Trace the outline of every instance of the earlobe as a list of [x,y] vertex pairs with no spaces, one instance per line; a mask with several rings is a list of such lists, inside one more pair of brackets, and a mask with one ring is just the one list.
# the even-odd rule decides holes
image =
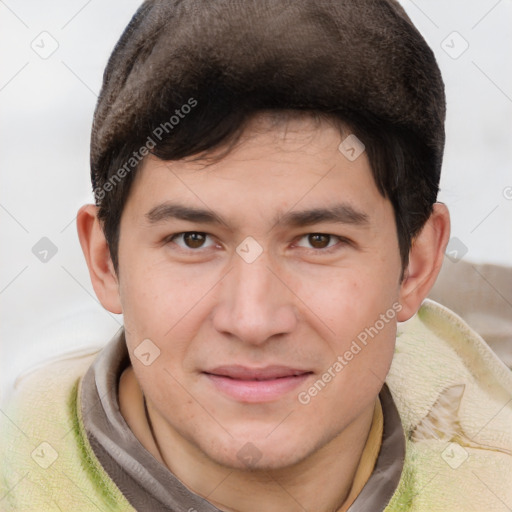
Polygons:
[[450,220],[448,208],[443,203],[435,203],[431,215],[423,228],[413,241],[409,256],[409,263],[404,273],[404,277],[400,289],[400,301],[402,308],[397,318],[399,322],[405,321],[412,317],[420,307],[422,302],[428,294],[434,284],[442,265],[450,234]]
[[82,206],[77,215],[77,227],[80,243],[87,263],[92,284],[95,292],[100,302],[106,309],[112,313],[118,314],[122,313],[122,309],[120,300],[118,279],[114,270],[107,242],[97,216],[97,206],[90,204]]

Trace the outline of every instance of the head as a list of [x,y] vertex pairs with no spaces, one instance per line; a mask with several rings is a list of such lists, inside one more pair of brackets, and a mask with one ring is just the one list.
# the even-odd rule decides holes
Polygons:
[[[263,466],[276,467],[294,463],[314,452],[354,422],[377,396],[391,363],[397,322],[414,315],[436,279],[450,232],[447,210],[436,202],[444,143],[445,90],[432,52],[396,1],[283,0],[145,1],[126,29],[108,62],[94,120],[91,144],[91,175],[97,205],[82,208],[77,225],[96,293],[107,310],[125,315],[126,339],[138,381],[163,418],[184,439],[211,459],[230,466],[241,464],[237,451],[249,441],[259,448]],[[233,396],[215,374],[230,364],[254,368],[285,366],[301,373],[289,390],[272,397]],[[149,367],[135,357],[135,349],[148,338],[160,354]],[[269,437],[284,415],[284,409],[295,413]],[[354,160],[353,141],[363,150]]]

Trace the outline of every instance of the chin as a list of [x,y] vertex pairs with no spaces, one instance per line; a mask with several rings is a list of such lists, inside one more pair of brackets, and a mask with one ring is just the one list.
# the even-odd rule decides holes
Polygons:
[[272,439],[268,436],[237,436],[225,438],[224,443],[220,440],[212,443],[208,443],[206,447],[200,446],[201,450],[216,463],[231,469],[255,471],[262,471],[277,470],[295,465],[303,460],[314,451],[315,446],[306,445],[296,433],[278,436]]

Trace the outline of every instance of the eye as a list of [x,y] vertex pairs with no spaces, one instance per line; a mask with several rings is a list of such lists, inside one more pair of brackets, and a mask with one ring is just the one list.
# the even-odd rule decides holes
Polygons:
[[340,241],[344,242],[345,240],[338,236],[320,233],[311,233],[300,238],[296,245],[300,247],[310,248],[319,250],[324,249],[328,249],[337,245]]
[[[184,249],[198,249],[210,247],[216,244],[211,239],[208,234],[201,232],[185,232],[181,233],[177,233],[166,240],[169,242],[174,242],[180,247]],[[209,245],[207,242],[210,239]]]

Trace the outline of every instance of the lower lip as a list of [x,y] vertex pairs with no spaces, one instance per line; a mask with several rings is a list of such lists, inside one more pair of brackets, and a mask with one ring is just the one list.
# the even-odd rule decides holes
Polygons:
[[252,403],[275,401],[302,384],[312,375],[308,373],[297,376],[284,377],[275,379],[258,381],[252,380],[241,380],[210,374],[205,374],[218,390],[238,401]]

